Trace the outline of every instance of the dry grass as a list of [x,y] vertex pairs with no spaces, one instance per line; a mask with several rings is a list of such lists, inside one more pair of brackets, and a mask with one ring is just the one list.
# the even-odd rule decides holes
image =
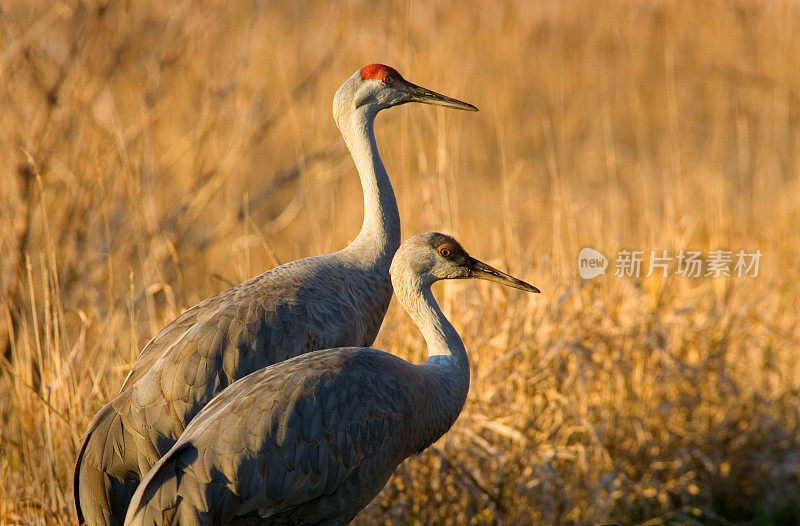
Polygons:
[[[473,354],[473,381],[468,404],[454,428],[429,451],[404,463],[378,498],[359,517],[358,524],[589,524],[612,521],[628,524],[795,524],[800,522],[800,267],[800,6],[795,2],[655,1],[421,2],[113,2],[0,1],[0,521],[4,524],[72,524],[71,472],[80,436],[95,411],[117,391],[138,349],[180,310],[227,286],[281,262],[343,247],[360,227],[360,187],[329,112],[334,89],[358,66],[375,61],[393,64],[411,80],[479,105],[478,115],[412,106],[388,112],[378,120],[378,140],[397,191],[405,235],[436,228],[456,235],[471,252],[532,281],[545,292],[534,298],[486,284],[444,284],[437,293]],[[622,279],[610,275],[583,283],[577,275],[576,256],[584,245],[613,256],[618,249],[760,249],[765,256],[755,279]],[[375,345],[416,361],[423,357],[423,339],[394,303]]]

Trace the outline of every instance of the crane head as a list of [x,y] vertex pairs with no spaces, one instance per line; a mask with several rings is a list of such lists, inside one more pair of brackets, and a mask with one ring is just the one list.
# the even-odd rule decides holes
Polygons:
[[402,245],[396,254],[391,266],[393,282],[405,281],[410,276],[429,286],[436,281],[446,279],[484,279],[529,292],[540,293],[539,289],[525,282],[492,267],[470,256],[454,238],[438,233],[416,234]]
[[371,88],[377,99],[385,103],[389,107],[411,102],[415,102],[442,106],[457,109],[472,111],[478,111],[478,108],[471,104],[440,94],[407,81],[392,67],[381,64],[369,64],[359,71],[362,81]]
[[344,112],[354,110],[365,107],[375,113],[380,110],[407,103],[414,102],[470,111],[478,111],[476,107],[468,103],[440,94],[407,81],[392,67],[381,64],[370,64],[355,73],[339,88],[334,99],[334,113],[338,116]]

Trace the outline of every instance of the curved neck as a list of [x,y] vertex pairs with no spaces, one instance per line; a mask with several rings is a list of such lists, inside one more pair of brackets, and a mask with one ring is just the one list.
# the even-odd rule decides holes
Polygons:
[[465,347],[458,333],[442,312],[432,293],[430,285],[421,283],[416,275],[407,270],[392,278],[395,292],[400,302],[421,331],[427,344],[428,357],[424,365],[436,370],[436,374],[443,373],[445,377],[442,381],[443,385],[457,399],[453,401],[458,405],[456,414],[460,411],[466,398],[469,382],[469,362]]
[[374,134],[374,120],[376,112],[369,112],[367,108],[362,107],[337,118],[337,123],[353,159],[361,180],[364,202],[364,218],[361,230],[358,235],[348,248],[354,249],[369,263],[382,261],[389,265],[393,256],[400,244],[400,219],[394,192],[387,173],[379,154]]
[[468,394],[470,373],[468,357],[462,341],[457,332],[441,311],[431,291],[430,284],[421,284],[407,268],[397,277],[393,271],[393,286],[398,299],[422,332],[427,344],[428,356],[425,362],[418,366],[425,383],[418,385],[418,394],[422,395],[411,429],[416,439],[411,446],[411,452],[418,452],[439,439],[454,423],[464,406]]

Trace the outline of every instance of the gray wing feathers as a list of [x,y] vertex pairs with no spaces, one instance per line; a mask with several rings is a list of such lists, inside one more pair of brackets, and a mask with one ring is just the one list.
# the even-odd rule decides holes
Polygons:
[[202,310],[204,304],[214,298],[209,299],[187,310],[161,330],[143,349],[137,358],[131,370],[125,380],[119,392],[121,392],[141,378],[167,349],[176,342],[180,340],[183,333],[197,321],[197,316]]
[[[321,519],[353,500],[352,492],[377,492],[399,462],[409,454],[401,444],[402,422],[407,419],[413,403],[410,392],[400,386],[414,374],[403,361],[375,350],[334,349],[297,358],[255,373],[234,384],[211,402],[189,425],[177,445],[158,462],[159,470],[177,474],[178,486],[166,485],[151,470],[134,499],[137,507],[158,515],[157,508],[175,503],[159,495],[168,493],[181,501],[176,505],[197,510],[206,509],[210,491],[216,491],[212,501],[222,497],[231,507],[228,511],[240,517],[250,514],[272,518],[276,524],[293,523],[300,506],[307,521],[317,509]],[[195,458],[187,463],[185,451],[195,451]],[[385,375],[386,368],[400,372],[396,375]],[[392,467],[387,471],[378,467],[388,462]]]
[[150,413],[146,422],[171,422],[167,428],[157,426],[160,434],[178,437],[187,423],[217,393],[236,380],[252,372],[311,350],[372,341],[387,307],[391,289],[384,291],[387,298],[377,309],[379,315],[362,327],[354,305],[360,308],[351,291],[340,291],[339,300],[350,309],[338,308],[336,301],[329,301],[330,291],[323,288],[297,290],[290,298],[265,304],[263,294],[254,294],[247,302],[248,295],[242,294],[238,304],[232,302],[196,318],[195,324],[151,368],[133,388],[149,391],[146,401],[137,395],[140,407],[168,413],[169,419]]

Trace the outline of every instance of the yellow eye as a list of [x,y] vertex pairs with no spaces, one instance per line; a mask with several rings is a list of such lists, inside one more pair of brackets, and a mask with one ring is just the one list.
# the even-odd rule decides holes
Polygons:
[[390,76],[386,76],[385,78],[384,76],[383,82],[386,84],[390,84],[393,82],[393,78]]
[[449,258],[451,255],[451,251],[450,249],[446,247],[443,247],[439,249],[439,252],[442,257]]

